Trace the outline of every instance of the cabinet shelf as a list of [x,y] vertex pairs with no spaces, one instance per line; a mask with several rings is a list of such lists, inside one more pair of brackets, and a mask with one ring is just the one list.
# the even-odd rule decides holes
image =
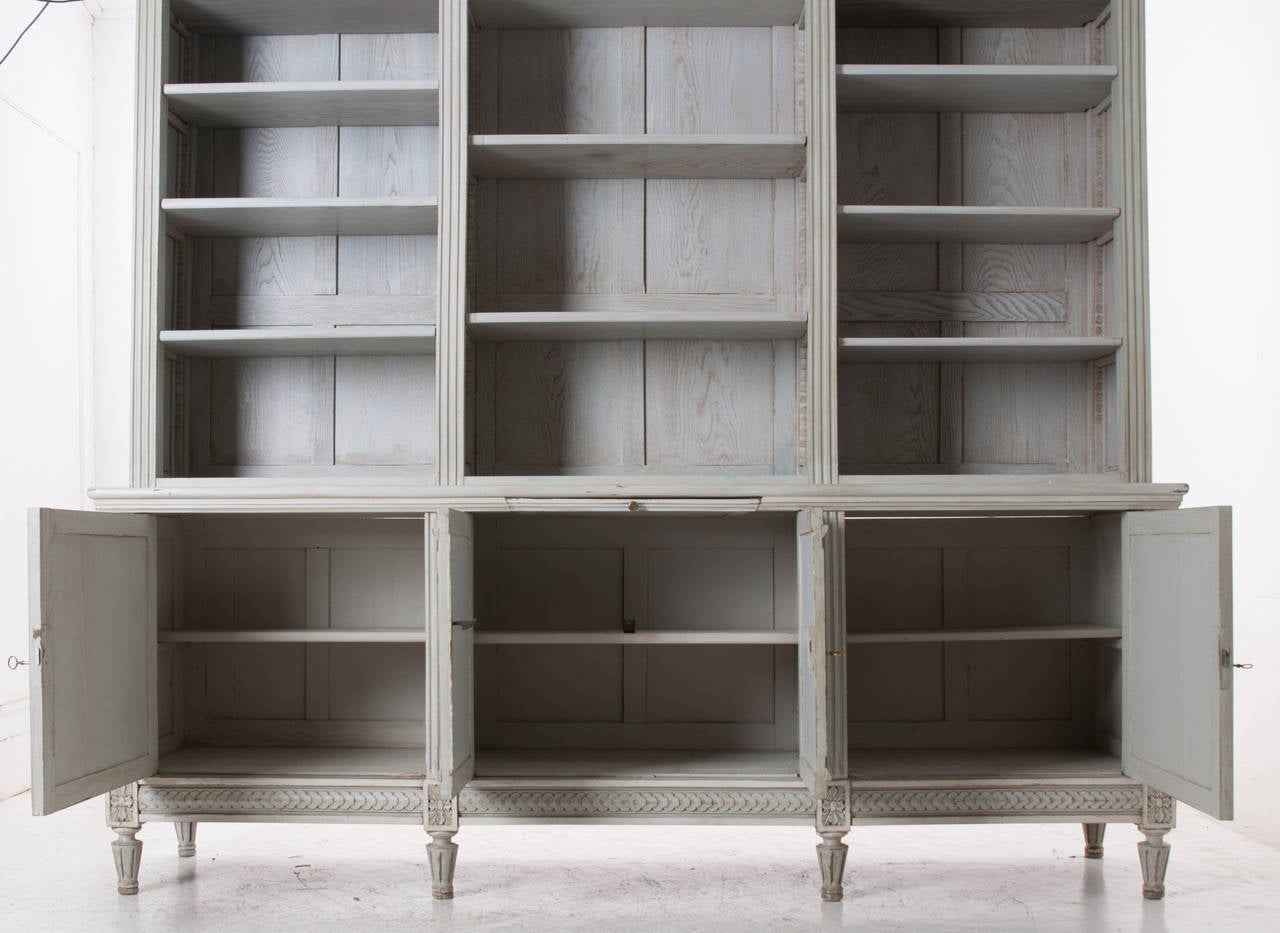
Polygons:
[[837,68],[837,97],[839,110],[862,112],[937,112],[1058,113],[1086,111],[1104,101],[1119,70],[1115,66],[900,65],[844,65]]
[[620,3],[615,0],[471,0],[470,11],[475,24],[482,28],[577,28],[646,26],[771,26],[796,24],[803,14],[804,0],[647,0],[643,3]]
[[377,778],[389,780],[421,781],[425,771],[425,752],[423,747],[246,747],[210,746],[185,746],[159,756],[158,777],[237,776],[260,778],[293,776],[308,777],[342,777]]
[[1117,639],[1123,636],[1120,627],[1072,625],[1068,626],[1020,627],[975,629],[879,631],[850,633],[847,637],[848,644],[953,643],[960,642],[1048,641]]
[[437,198],[384,197],[378,198],[168,198],[161,200],[161,207],[170,225],[189,235],[203,237],[367,235],[435,234],[437,227]]
[[193,125],[212,127],[275,127],[435,125],[439,117],[439,86],[437,81],[371,80],[363,81],[272,82],[187,84],[166,84],[164,93],[172,112]]
[[564,312],[482,312],[469,315],[469,332],[473,339],[483,341],[530,340],[705,339],[755,340],[800,339],[807,333],[807,321],[803,317],[779,315],[775,312],[746,313],[698,311],[568,311]]
[[946,781],[1006,779],[1118,777],[1121,773],[1120,759],[1115,755],[1089,748],[897,749],[866,749],[850,748],[849,753],[849,774],[854,781],[911,780],[915,781],[942,780]]
[[470,170],[479,177],[532,178],[704,178],[757,179],[799,177],[805,166],[805,141],[802,136],[761,134],[749,135],[639,135],[583,134],[575,135],[480,135],[471,137]]
[[847,362],[872,363],[962,362],[972,363],[1063,362],[1092,361],[1113,355],[1122,345],[1120,338],[841,338],[838,343],[840,360]]
[[439,30],[439,0],[381,0],[377,3],[353,3],[348,0],[273,0],[265,3],[258,0],[172,0],[172,14],[193,32],[211,34],[251,35],[255,36],[313,34],[433,33]]
[[1088,242],[1110,232],[1120,212],[1109,208],[1052,208],[1030,207],[912,206],[844,205],[838,209],[838,229],[840,242],[1072,244]]
[[766,780],[795,780],[797,776],[797,759],[794,753],[782,751],[727,751],[707,749],[599,750],[574,749],[552,750],[520,749],[477,749],[476,775],[478,779],[563,778],[625,778],[635,780],[659,780],[726,777]]
[[795,645],[799,642],[796,633],[781,631],[738,632],[726,631],[648,632],[631,633],[591,631],[578,632],[495,632],[476,631],[475,645],[624,645],[639,646],[736,645]]
[[160,344],[181,355],[193,357],[285,357],[289,356],[428,355],[434,352],[435,327],[430,325],[407,326],[357,326],[330,328],[298,326],[268,327],[251,329],[168,330],[160,332]]
[[1053,3],[1042,0],[994,0],[976,4],[969,0],[837,0],[837,21],[840,26],[881,27],[953,26],[966,27],[1029,27],[1048,28],[1079,27],[1097,18],[1107,6],[1109,0],[1059,0]]
[[157,632],[159,643],[184,644],[209,644],[230,643],[253,644],[423,644],[425,640],[425,629],[411,629],[399,630],[389,629],[349,630],[321,629],[243,630],[170,630]]

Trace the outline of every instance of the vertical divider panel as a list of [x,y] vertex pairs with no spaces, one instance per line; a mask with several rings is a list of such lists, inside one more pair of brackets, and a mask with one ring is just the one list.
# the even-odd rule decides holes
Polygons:
[[158,345],[162,244],[165,233],[159,205],[165,183],[165,148],[166,106],[162,97],[162,86],[167,70],[167,42],[169,13],[167,0],[139,0],[137,15],[137,45],[134,203],[133,324],[133,366],[131,484],[138,489],[155,485],[166,404],[161,397],[164,381],[160,378],[163,361]]
[[437,392],[437,482],[446,486],[461,485],[465,469],[466,341],[468,218],[468,129],[469,45],[467,0],[440,0],[439,65],[440,99],[439,111],[438,282],[439,295],[436,340]]
[[[842,512],[823,512],[826,534],[825,559],[826,563],[825,588],[827,604],[826,645],[827,667],[826,700],[827,766],[831,780],[843,780],[849,776],[848,728],[847,616],[845,517]],[[797,585],[804,586],[806,581],[800,580]]]
[[1114,298],[1122,308],[1125,327],[1120,377],[1124,399],[1126,445],[1120,459],[1128,482],[1151,482],[1151,430],[1149,380],[1149,313],[1146,188],[1145,31],[1143,0],[1112,0],[1109,30],[1119,71],[1113,98],[1111,128],[1111,156],[1117,163],[1109,174],[1120,187],[1117,194],[1121,215],[1116,225],[1118,260]]
[[805,17],[805,67],[802,77],[807,93],[805,110],[807,145],[807,230],[809,279],[807,284],[808,314],[808,352],[807,381],[809,469],[814,483],[827,484],[838,482],[836,387],[837,367],[836,299],[837,244],[836,199],[835,0],[808,0]]

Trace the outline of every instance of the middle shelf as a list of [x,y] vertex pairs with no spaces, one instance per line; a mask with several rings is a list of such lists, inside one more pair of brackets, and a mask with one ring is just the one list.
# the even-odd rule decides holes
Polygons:
[[[651,646],[710,645],[795,645],[798,641],[795,632],[777,631],[660,631],[631,633],[591,631],[482,631],[475,634],[475,644],[494,646],[508,645],[581,646],[598,645]],[[236,630],[171,630],[158,633],[158,642],[176,644],[420,644],[425,642],[425,630],[362,630],[302,629],[258,630],[240,629]]]
[[192,236],[218,237],[436,234],[439,203],[435,197],[330,197],[308,198],[274,197],[232,197],[228,198],[166,198],[161,201],[161,209],[170,226]]

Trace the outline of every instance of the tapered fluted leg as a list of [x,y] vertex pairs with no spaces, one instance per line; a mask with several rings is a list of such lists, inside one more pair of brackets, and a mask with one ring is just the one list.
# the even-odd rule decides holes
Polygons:
[[822,878],[821,898],[826,901],[840,901],[843,897],[843,876],[849,847],[841,841],[848,831],[843,829],[837,832],[820,831],[822,842],[816,847]]
[[117,838],[111,843],[113,858],[117,875],[117,890],[120,895],[136,895],[138,891],[138,882],[142,844],[137,838],[137,828],[116,828]]
[[1105,823],[1083,823],[1083,829],[1085,840],[1085,857],[1091,859],[1099,859],[1103,857],[1104,849],[1103,845],[1106,827]]
[[432,877],[432,895],[438,899],[450,899],[454,897],[453,882],[458,846],[451,841],[455,833],[451,831],[440,832],[433,831],[429,832],[432,841],[427,847]]
[[1138,847],[1143,880],[1143,896],[1148,899],[1163,899],[1165,892],[1164,881],[1171,849],[1170,845],[1164,841],[1167,829],[1142,829],[1145,834],[1145,841],[1139,843]]
[[196,853],[196,836],[197,822],[192,821],[188,822],[178,822],[174,824],[178,845],[178,856],[185,858],[194,857]]

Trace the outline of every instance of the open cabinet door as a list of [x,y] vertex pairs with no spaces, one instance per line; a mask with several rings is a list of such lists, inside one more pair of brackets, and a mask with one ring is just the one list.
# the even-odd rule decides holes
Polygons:
[[157,668],[157,574],[156,525],[153,517],[42,509],[30,512],[30,552],[29,607],[31,626],[32,808],[35,815],[49,814],[155,773],[158,761]]
[[428,773],[431,780],[439,781],[442,797],[455,797],[474,774],[474,670],[473,521],[469,514],[452,510],[428,513],[427,529],[428,645]]
[[1231,513],[1229,507],[1128,513],[1123,521],[1124,663],[1122,762],[1123,772],[1219,819],[1232,819],[1232,608]]
[[823,513],[818,510],[804,510],[797,514],[797,570],[799,661],[799,769],[801,778],[814,796],[821,799],[830,774],[827,765],[827,638],[825,532]]

